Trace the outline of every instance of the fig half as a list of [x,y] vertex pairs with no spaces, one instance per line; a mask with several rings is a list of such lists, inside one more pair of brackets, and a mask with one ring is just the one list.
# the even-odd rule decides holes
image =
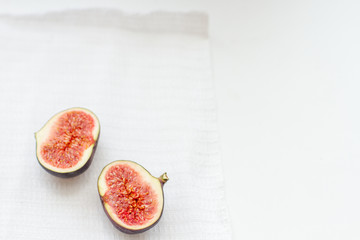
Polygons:
[[84,108],[71,108],[58,113],[51,118],[39,131],[35,133],[36,143],[36,155],[39,163],[45,170],[54,175],[60,177],[74,177],[84,172],[90,165],[94,155],[99,137],[100,131],[100,126],[99,121],[95,114],[89,110]]
[[163,211],[164,203],[163,186],[168,180],[166,172],[158,178],[154,177],[144,168],[135,162],[123,160],[118,160],[107,165],[102,171],[98,179],[98,189],[101,201],[105,212],[112,223],[116,228],[125,233],[131,234],[144,232],[154,226],[160,219]]

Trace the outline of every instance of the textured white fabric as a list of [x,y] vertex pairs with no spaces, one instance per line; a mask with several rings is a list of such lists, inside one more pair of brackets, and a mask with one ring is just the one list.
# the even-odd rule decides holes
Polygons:
[[[200,13],[179,14],[171,13],[154,13],[146,15],[127,15],[118,11],[98,10],[54,12],[39,16],[0,16],[0,108],[1,114],[0,163],[0,239],[158,239],[231,239],[231,232],[224,197],[223,179],[219,154],[216,109],[211,72],[209,40],[207,36],[207,16]],[[170,179],[165,186],[165,209],[161,221],[152,229],[142,234],[132,236],[121,233],[113,227],[103,211],[97,192],[97,178],[101,170],[106,164],[119,159],[135,160],[156,176],[166,171]],[[60,179],[49,174],[40,167],[35,156],[35,134],[52,115],[62,110],[76,106],[86,107],[95,112],[100,120],[101,130],[98,148],[91,166],[83,175],[69,179]]]

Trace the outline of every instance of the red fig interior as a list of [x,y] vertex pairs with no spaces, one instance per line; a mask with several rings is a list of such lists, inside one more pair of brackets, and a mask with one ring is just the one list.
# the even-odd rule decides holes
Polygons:
[[81,108],[72,108],[57,114],[48,121],[41,130],[36,133],[35,135],[37,143],[37,157],[41,165],[47,169],[54,172],[61,173],[73,172],[83,167],[92,155],[95,144],[98,139],[100,128],[98,119],[91,111]]
[[117,225],[121,228],[136,232],[138,230],[150,227],[152,225],[160,218],[163,208],[163,197],[162,184],[158,178],[154,177],[140,165],[130,161],[115,161],[104,168],[99,177],[98,184],[98,188],[101,199],[108,216],[112,220],[113,224]]

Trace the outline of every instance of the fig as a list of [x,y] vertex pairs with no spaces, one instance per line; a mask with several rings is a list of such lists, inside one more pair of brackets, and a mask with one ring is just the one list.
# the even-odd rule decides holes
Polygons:
[[71,108],[60,112],[53,116],[39,131],[35,133],[36,143],[36,154],[39,164],[47,171],[55,176],[67,178],[76,176],[84,172],[91,164],[98,142],[100,131],[100,126],[99,121],[94,113],[87,109],[78,107],[76,108]]
[[116,228],[125,233],[132,234],[144,232],[154,226],[160,220],[164,206],[164,201],[163,186],[168,180],[166,172],[158,178],[154,177],[144,168],[140,165],[132,161],[123,160],[119,160],[111,163],[104,167],[98,179],[98,189],[100,197],[105,213]]

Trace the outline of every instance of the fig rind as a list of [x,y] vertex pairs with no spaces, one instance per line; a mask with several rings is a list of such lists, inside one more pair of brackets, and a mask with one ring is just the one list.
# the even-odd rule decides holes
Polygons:
[[[39,131],[35,133],[36,143],[36,155],[39,165],[45,170],[52,175],[57,177],[64,178],[69,178],[77,176],[85,172],[90,166],[93,160],[97,147],[99,138],[100,138],[100,124],[99,120],[95,114],[91,111],[85,108],[77,107],[73,107],[75,108],[70,108],[62,111],[56,114],[49,119]],[[39,158],[38,153],[38,141],[37,134],[43,130],[54,118],[59,116],[64,113],[68,112],[74,110],[80,110],[91,114],[95,121],[98,127],[98,130],[94,137],[94,142],[91,153],[87,160],[85,164],[79,168],[72,171],[60,172],[55,171],[57,170],[52,170],[46,167]]]
[[[106,191],[104,192],[100,189],[101,187],[100,179],[106,174],[105,170],[108,170],[110,166],[115,165],[118,163],[128,163],[135,164],[142,168],[147,174],[153,178],[156,178],[150,174],[144,167],[140,165],[135,162],[127,160],[118,160],[113,162],[112,162],[105,166],[102,170],[99,176],[98,181],[98,189],[100,200],[102,204],[102,206],[108,218],[115,228],[116,228],[122,232],[128,234],[136,234],[144,232],[150,229],[156,225],[160,220],[162,216],[164,208],[164,196],[163,187],[167,180],[169,179],[165,173],[160,177],[155,179],[159,180],[159,184],[161,188],[161,195],[162,201],[160,214],[157,217],[156,221],[155,221],[148,226],[143,228],[133,229],[131,229],[121,225],[116,221],[113,218],[106,207],[106,205],[110,206],[104,201],[103,196],[105,195]],[[103,195],[100,193],[103,192]]]

